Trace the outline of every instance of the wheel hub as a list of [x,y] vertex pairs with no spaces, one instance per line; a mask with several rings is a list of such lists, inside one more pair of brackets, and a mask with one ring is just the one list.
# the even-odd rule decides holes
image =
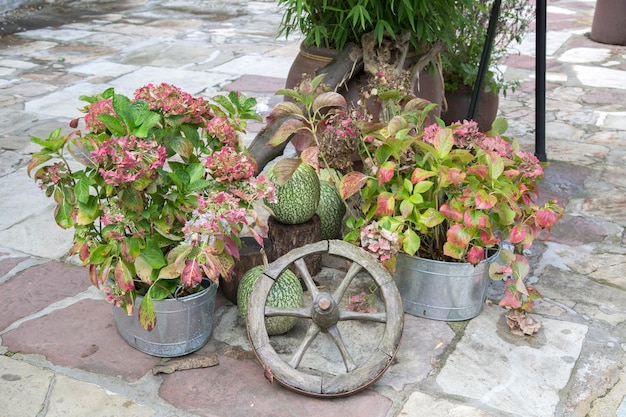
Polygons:
[[339,321],[339,309],[337,308],[337,304],[333,298],[329,293],[321,292],[314,299],[311,312],[313,322],[325,330]]

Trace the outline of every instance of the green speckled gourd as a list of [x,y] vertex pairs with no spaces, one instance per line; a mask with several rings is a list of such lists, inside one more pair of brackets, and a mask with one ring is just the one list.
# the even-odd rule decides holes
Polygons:
[[315,169],[306,163],[299,163],[290,178],[284,184],[278,179],[279,175],[276,171],[277,164],[273,165],[267,172],[267,176],[269,180],[275,183],[276,189],[277,202],[273,203],[266,200],[265,203],[272,211],[277,221],[286,224],[300,224],[308,221],[315,215],[320,196],[320,183]]
[[[288,308],[298,308],[302,307],[303,301],[303,290],[300,282],[293,272],[285,270],[271,288],[266,300],[266,306]],[[265,269],[264,265],[259,265],[249,270],[242,278],[239,284],[237,296],[237,303],[240,316],[245,323],[246,319],[248,302],[254,285]],[[285,333],[293,328],[297,322],[298,317],[279,316],[265,317],[265,324],[268,335],[277,335]]]
[[321,240],[341,238],[341,233],[346,207],[335,185],[325,180],[320,180],[320,199],[316,213],[317,213],[321,221]]

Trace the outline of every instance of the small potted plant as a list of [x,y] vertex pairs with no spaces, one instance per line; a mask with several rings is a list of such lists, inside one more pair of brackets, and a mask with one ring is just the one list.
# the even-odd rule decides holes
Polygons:
[[[112,304],[120,334],[135,347],[145,352],[162,356],[182,355],[201,347],[210,337],[213,303],[219,277],[228,278],[235,259],[239,257],[240,237],[243,233],[252,235],[261,246],[268,229],[255,210],[254,202],[273,198],[274,186],[262,175],[255,176],[256,165],[242,144],[241,132],[245,131],[246,119],[259,118],[254,111],[255,100],[233,92],[228,96],[216,96],[213,102],[192,96],[169,83],[139,87],[130,98],[109,89],[95,96],[80,98],[85,101],[84,132],[77,129],[80,119],[71,121],[72,132],[64,136],[58,128],[45,139],[31,138],[41,149],[33,155],[27,171],[56,203],[55,220],[60,227],[75,229],[72,250],[88,269],[92,284],[101,289]],[[192,334],[182,334],[172,315],[161,323],[158,303],[196,297],[199,293],[211,295],[213,301],[202,301],[203,312]]]
[[[477,77],[484,46],[486,41],[492,1],[484,1],[461,6],[461,10],[466,19],[473,23],[457,27],[455,39],[441,51],[442,73],[444,79],[447,108],[442,114],[442,119],[448,124],[467,118],[473,90]],[[475,118],[481,130],[486,131],[491,130],[491,124],[497,115],[500,93],[506,94],[508,90],[514,91],[517,83],[506,81],[498,66],[509,53],[511,46],[521,42],[535,16],[535,7],[524,0],[510,0],[502,3],[495,31],[495,36],[490,55],[489,68],[486,73]]]
[[[553,200],[539,205],[536,201],[539,180],[544,172],[535,155],[520,150],[517,142],[502,136],[507,124],[500,119],[489,134],[480,132],[475,122],[464,122],[447,126],[442,122],[428,125],[424,123],[430,105],[417,98],[401,97],[395,115],[386,123],[362,126],[360,151],[364,165],[364,172],[350,172],[343,177],[340,189],[344,198],[359,195],[361,214],[348,220],[347,226],[352,229],[345,237],[373,253],[395,277],[402,294],[405,311],[428,317],[431,312],[430,307],[446,299],[431,317],[447,320],[464,320],[479,314],[486,295],[486,283],[480,276],[489,274],[493,279],[504,279],[506,295],[499,304],[517,311],[511,317],[523,326],[522,332],[532,333],[537,327],[527,322],[523,313],[531,310],[538,291],[523,283],[530,269],[524,251],[530,247],[534,240],[543,236],[562,214],[563,209]],[[469,268],[469,280],[478,281],[479,288],[460,291],[451,280],[445,280],[446,270],[453,263]],[[419,288],[419,297],[428,297],[429,290],[435,290],[434,298],[414,300],[416,286],[409,277],[414,271],[433,272],[434,263],[442,263],[444,267]],[[467,311],[457,305],[464,292],[478,293],[477,305],[465,305]],[[415,267],[407,262],[425,260],[429,265]],[[484,261],[499,252],[496,261],[489,266]]]

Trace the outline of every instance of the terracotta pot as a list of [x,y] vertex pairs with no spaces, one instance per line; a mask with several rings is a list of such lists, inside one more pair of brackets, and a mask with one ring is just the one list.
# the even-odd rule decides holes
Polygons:
[[[314,77],[315,71],[331,62],[338,52],[337,50],[331,49],[312,47],[307,47],[301,44],[299,53],[296,57],[289,71],[286,83],[285,88],[291,89],[302,81],[304,74]],[[431,115],[439,116],[441,111],[441,106],[443,99],[443,83],[440,76],[433,70],[430,64],[427,68],[420,72],[417,84],[414,92],[416,96],[427,100],[438,105],[436,109],[431,112]],[[347,87],[339,91],[346,99],[348,103],[355,105],[359,98],[358,93],[360,85],[367,85],[367,76],[365,72],[361,71],[358,76],[354,77],[348,82]],[[370,111],[373,115],[375,111],[371,109],[376,105],[368,104]],[[405,68],[409,68],[412,63],[408,59]]]
[[[445,95],[448,109],[442,114],[441,118],[448,124],[450,124],[467,119],[468,111],[471,103],[472,91],[470,87],[464,87],[454,92],[446,91]],[[478,122],[479,129],[484,132],[489,131],[497,115],[499,103],[499,99],[498,95],[492,92],[487,92],[483,91],[479,96],[478,106],[476,110],[475,120]]]
[[590,38],[597,42],[616,45],[626,45],[626,1],[622,0],[597,0],[592,25]]

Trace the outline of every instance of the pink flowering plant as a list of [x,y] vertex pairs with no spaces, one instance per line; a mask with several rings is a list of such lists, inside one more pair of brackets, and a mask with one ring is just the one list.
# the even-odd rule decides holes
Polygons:
[[427,115],[432,106],[419,99],[404,98],[404,105],[388,122],[369,126],[361,131],[360,151],[365,172],[349,172],[342,179],[340,190],[343,198],[359,195],[361,203],[359,216],[348,219],[347,225],[351,230],[344,239],[357,243],[374,254],[391,273],[395,271],[396,253],[401,252],[435,260],[465,262],[476,265],[487,258],[489,251],[501,247],[499,260],[490,265],[491,278],[505,280],[505,295],[500,305],[529,312],[539,292],[523,283],[531,267],[524,253],[536,239],[546,237],[552,225],[561,217],[563,210],[554,200],[538,204],[538,184],[543,175],[543,168],[535,156],[521,150],[517,142],[501,135],[507,128],[505,120],[497,120],[491,132],[481,133],[474,121],[463,121],[447,127],[441,122],[426,126]]
[[[59,226],[74,229],[72,252],[88,267],[91,282],[105,292],[108,301],[132,314],[135,308],[139,308],[139,320],[144,328],[151,330],[156,324],[153,301],[200,291],[206,284],[205,277],[217,285],[220,276],[228,280],[235,259],[239,257],[240,235],[251,234],[261,246],[268,229],[255,210],[255,202],[275,198],[275,187],[262,175],[255,176],[256,164],[242,143],[242,137],[248,119],[261,120],[253,109],[257,101],[234,92],[208,100],[190,95],[174,85],[164,84],[140,87],[130,98],[108,89],[99,95],[80,98],[88,103],[84,108],[83,130],[78,129],[80,118],[69,123],[74,130],[63,136],[60,128],[52,131],[47,139],[31,138],[41,149],[33,155],[27,171],[56,203],[54,217]],[[143,295],[141,305],[136,305],[136,295]]]

